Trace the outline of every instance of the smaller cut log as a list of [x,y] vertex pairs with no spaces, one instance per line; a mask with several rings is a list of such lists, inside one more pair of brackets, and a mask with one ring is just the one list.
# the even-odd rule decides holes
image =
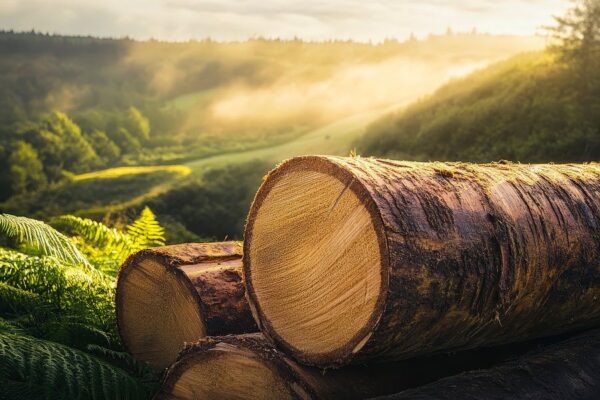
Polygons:
[[116,305],[118,329],[125,347],[135,357],[158,369],[166,368],[175,361],[185,342],[194,342],[207,335],[219,335],[252,332],[258,330],[246,300],[241,268],[241,244],[236,242],[182,244],[143,250],[129,257],[122,266],[119,273],[116,294]]
[[169,369],[156,399],[209,399],[213,400],[262,399],[360,399],[393,393],[424,384],[468,369],[488,367],[510,355],[521,354],[532,347],[530,343],[464,352],[456,354],[440,355],[394,363],[369,365],[354,365],[332,370],[326,370],[300,365],[274,347],[259,333],[202,338],[198,343],[187,346],[178,359]]
[[397,394],[377,398],[377,400],[450,400],[458,399],[469,400],[477,400],[481,399],[494,400],[542,399],[547,400],[593,400],[600,399],[600,330],[594,330],[527,354],[517,359],[486,370],[471,371]]

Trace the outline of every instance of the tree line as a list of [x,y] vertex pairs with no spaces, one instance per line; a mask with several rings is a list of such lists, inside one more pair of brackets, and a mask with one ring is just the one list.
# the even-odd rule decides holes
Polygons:
[[362,154],[409,159],[487,162],[502,159],[524,162],[577,162],[598,160],[600,156],[600,0],[577,0],[564,16],[556,17],[556,23],[548,29],[550,45],[544,52],[524,54],[447,84],[431,96],[420,101],[397,113],[387,116],[373,124],[355,146]]
[[0,177],[0,199],[41,189],[48,184],[60,181],[70,175],[112,165],[130,155],[139,153],[151,140],[150,134],[151,130],[149,121],[137,108],[131,107],[124,112],[99,115],[92,113],[81,113],[78,118],[79,124],[64,113],[55,111],[46,114],[37,121],[28,121],[20,124],[5,137],[0,146],[0,170],[5,171]]

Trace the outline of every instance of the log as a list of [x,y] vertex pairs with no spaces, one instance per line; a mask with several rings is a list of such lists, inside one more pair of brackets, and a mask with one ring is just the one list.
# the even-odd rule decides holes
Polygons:
[[116,292],[116,305],[118,329],[125,348],[138,359],[158,369],[167,368],[176,358],[185,342],[195,342],[203,336],[251,332],[258,330],[246,301],[241,266],[241,244],[237,242],[196,243],[167,246],[143,250],[129,257],[120,269]]
[[369,360],[398,360],[436,352],[461,350],[557,334],[600,324],[600,164],[524,165],[505,162],[486,164],[400,162],[375,159],[308,156],[291,159],[269,173],[255,197],[246,225],[244,248],[244,271],[249,302],[261,330],[277,345],[303,363],[329,368]]
[[378,400],[451,400],[457,399],[470,400],[486,399],[491,400],[540,399],[549,400],[594,400],[600,398],[600,330],[595,330],[557,344],[552,345],[490,369],[466,372],[453,377],[449,377],[421,387],[405,391],[395,395],[377,397]]
[[403,362],[370,366],[348,366],[343,368],[323,371],[317,368],[300,365],[274,347],[259,333],[202,338],[198,343],[186,347],[177,360],[168,370],[156,399],[258,399],[359,399],[396,392],[421,385],[473,368],[488,367],[512,354],[522,354],[531,344],[506,348],[471,351],[453,355],[441,355]]

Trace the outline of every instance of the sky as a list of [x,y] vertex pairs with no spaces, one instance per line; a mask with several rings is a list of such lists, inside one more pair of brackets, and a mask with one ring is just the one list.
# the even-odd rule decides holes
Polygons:
[[552,22],[552,16],[562,13],[570,5],[568,0],[477,0],[278,0],[0,0],[0,29],[31,30],[53,33],[146,39],[151,38],[180,41],[210,37],[217,40],[242,40],[256,36],[288,38],[298,37],[307,40],[348,39],[377,42],[389,38],[406,39],[412,33],[421,38],[430,33],[443,33],[449,27],[455,31],[469,31],[476,27],[477,31],[498,34],[532,35],[541,32],[541,27]]

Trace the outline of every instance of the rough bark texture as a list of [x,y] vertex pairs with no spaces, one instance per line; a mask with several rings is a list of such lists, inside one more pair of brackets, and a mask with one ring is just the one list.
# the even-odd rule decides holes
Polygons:
[[[133,268],[143,260],[150,258],[155,260],[181,279],[189,282],[190,292],[194,294],[203,317],[207,335],[217,335],[252,332],[257,330],[245,296],[245,287],[243,282],[241,260],[242,245],[237,242],[219,242],[217,243],[194,243],[166,246],[143,250],[129,257],[123,265],[119,273],[119,281],[128,274],[129,270]],[[119,317],[119,311],[123,306],[121,298],[118,284],[116,297],[118,326],[122,337],[127,334]],[[211,268],[215,263],[221,263],[217,268]]]
[[[261,360],[269,363],[277,369],[278,376],[296,393],[298,399],[360,399],[392,393],[426,384],[445,377],[473,368],[486,368],[515,354],[522,354],[532,347],[533,343],[524,343],[519,345],[469,351],[451,355],[439,355],[415,360],[370,366],[347,366],[341,369],[323,370],[298,364],[289,357],[275,348],[261,334],[234,335],[204,338],[197,343],[186,347],[179,356],[178,360],[168,371],[157,399],[171,399],[175,382],[179,379],[184,371],[211,351],[245,353],[247,357]],[[227,398],[227,383],[223,385],[222,398]],[[227,376],[223,378],[226,383],[236,378]],[[253,399],[252,393],[248,393],[246,398]]]
[[551,400],[591,400],[600,398],[600,330],[590,332],[526,355],[520,358],[487,370],[472,371],[438,381],[431,384],[397,394],[378,398],[378,400],[449,400],[453,399],[476,400],[485,399],[496,400],[538,399]]
[[312,169],[336,176],[361,198],[370,212],[380,240],[385,284],[372,321],[343,352],[311,359],[287,346],[284,338],[278,336],[262,313],[253,291],[250,267],[252,260],[245,258],[244,263],[249,299],[263,330],[269,337],[302,361],[323,366],[333,366],[373,359],[402,359],[441,351],[474,348],[556,334],[600,323],[600,164],[526,165],[501,162],[483,165],[456,163],[416,163],[375,159],[328,157],[300,157],[284,163],[270,174],[258,193],[249,216],[246,232],[245,255],[249,254],[253,218],[273,183],[284,174],[295,170]]

